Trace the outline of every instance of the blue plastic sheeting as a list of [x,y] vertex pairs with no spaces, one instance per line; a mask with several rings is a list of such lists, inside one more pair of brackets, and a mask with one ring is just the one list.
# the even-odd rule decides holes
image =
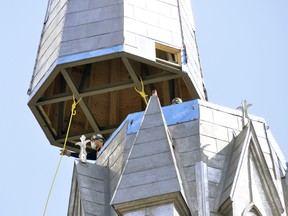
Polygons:
[[199,107],[198,100],[192,100],[194,101],[190,101],[179,104],[172,105],[164,107],[163,106],[163,111],[164,117],[166,121],[167,125],[172,125],[185,122],[194,120],[199,119]]
[[[199,111],[198,100],[194,100],[192,101],[184,102],[184,103],[167,106],[162,108],[162,111],[167,125],[172,125],[189,121],[196,119],[199,119]],[[142,112],[138,113],[134,113],[127,116],[128,121],[129,121],[128,125],[127,134],[136,133],[138,130],[140,126],[144,113],[145,112]]]
[[62,64],[77,61],[79,61],[91,58],[102,56],[119,52],[123,52],[124,50],[124,49],[123,45],[120,45],[109,48],[106,48],[98,50],[81,53],[68,56],[60,57],[57,62],[57,64]]
[[[198,100],[194,100],[192,101],[184,102],[180,104],[170,105],[171,106],[162,107],[162,111],[167,125],[172,125],[199,119],[199,107]],[[126,118],[107,140],[104,145],[102,149],[100,150],[99,155],[101,154],[110,143],[113,139],[118,133],[125,125],[128,121],[128,127],[126,133],[126,134],[130,134],[137,133],[140,127],[143,118],[144,112],[143,110],[142,112],[132,113],[134,114],[129,114]]]

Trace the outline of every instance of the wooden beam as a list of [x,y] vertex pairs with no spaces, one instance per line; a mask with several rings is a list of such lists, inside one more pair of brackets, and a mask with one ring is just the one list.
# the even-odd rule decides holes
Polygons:
[[91,96],[99,94],[108,93],[114,91],[116,91],[124,89],[131,88],[135,85],[131,80],[127,80],[127,81],[120,82],[103,86],[92,88],[86,89],[80,92],[80,96],[83,97]]
[[42,107],[40,106],[38,107],[36,106],[32,108],[31,109],[44,132],[45,132],[46,136],[48,137],[50,142],[51,142],[51,140],[55,141],[55,138],[57,134],[55,129],[54,128],[52,124]]
[[141,84],[138,78],[138,76],[135,70],[135,69],[128,58],[126,56],[122,56],[122,58],[121,58],[131,78],[135,84],[138,90],[139,89],[141,88]]
[[[96,133],[99,133],[100,131],[99,127],[98,126],[94,117],[90,111],[84,100],[80,100],[79,105],[84,113],[91,126]],[[67,72],[66,69],[62,69],[61,72],[63,76],[71,90],[74,94],[75,98],[76,98],[79,100],[81,97],[75,84]]]
[[[85,89],[80,92],[77,89],[78,95],[79,93],[79,98],[84,97],[92,96],[94,95],[106,93],[134,87],[135,83],[131,82],[131,80],[128,80],[124,81],[103,86],[94,88]],[[58,94],[53,96],[45,97],[40,98],[36,104],[38,106],[46,105],[54,103],[56,103],[64,101],[72,100],[72,96],[71,93],[65,93],[61,94]],[[174,79],[182,77],[180,76],[182,75],[171,73],[166,72],[154,75],[153,75],[146,77],[143,81],[145,85],[150,84],[157,82]]]
[[64,93],[53,95],[54,96],[43,97],[38,100],[36,104],[36,106],[40,106],[56,103],[62,102],[70,100],[74,99],[73,98],[73,97],[69,91],[69,93],[67,92],[68,93]]
[[126,54],[126,56],[130,59],[132,59],[149,65],[154,67],[162,69],[162,70],[171,72],[175,74],[183,73],[182,71],[182,67],[176,64],[170,64],[165,61],[163,63],[161,60],[158,62],[146,59],[144,59],[138,56],[135,56],[131,54]]
[[152,75],[148,77],[145,77],[145,80],[143,80],[144,84],[147,85],[153,83],[169,80],[175,79],[181,77],[181,75],[177,75],[177,74],[172,75],[169,73],[162,73],[160,74]]
[[[134,87],[136,85],[130,80],[126,80],[128,81],[124,81],[107,85],[99,87],[92,88],[88,88],[81,91],[80,92],[78,91],[80,97],[86,97],[95,95],[100,94],[111,92]],[[52,103],[56,103],[69,100],[72,100],[72,96],[71,93],[66,93],[62,94],[59,94],[51,96],[45,97],[40,98],[36,104],[36,105],[40,106],[41,105],[47,105]]]
[[[57,134],[62,134],[63,128],[64,114],[64,110],[65,106],[64,102],[60,102],[58,109],[58,127]],[[63,77],[61,77],[60,84],[60,93],[65,92],[65,90],[66,86],[67,86],[65,81]]]

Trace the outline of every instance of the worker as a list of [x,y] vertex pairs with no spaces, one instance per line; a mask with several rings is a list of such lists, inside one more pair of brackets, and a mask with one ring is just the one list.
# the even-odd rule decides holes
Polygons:
[[178,97],[177,97],[172,100],[172,104],[178,104],[182,103],[182,99]]
[[[94,150],[88,153],[87,155],[87,159],[90,160],[96,160],[97,158],[98,153],[104,145],[105,139],[101,134],[96,134],[92,136],[91,139],[90,144],[91,142],[91,146]],[[73,152],[70,151],[65,149],[65,150],[62,149],[60,154],[62,154],[69,157],[71,156],[77,158],[79,157],[79,153]]]

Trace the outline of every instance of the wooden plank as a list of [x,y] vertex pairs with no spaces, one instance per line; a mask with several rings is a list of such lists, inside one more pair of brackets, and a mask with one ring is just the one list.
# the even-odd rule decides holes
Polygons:
[[66,93],[58,94],[46,97],[43,97],[41,98],[36,102],[36,106],[41,106],[55,103],[62,102],[69,100],[72,100],[73,98],[73,97],[70,92],[68,92]]
[[[119,82],[116,84],[110,84],[105,86],[94,88],[85,89],[79,93],[79,98],[82,97],[86,97],[94,95],[106,93],[131,88],[132,88],[136,85],[130,80]],[[64,93],[62,94],[58,94],[53,96],[45,97],[40,98],[36,104],[37,106],[44,105],[61,102],[63,101],[72,100],[72,96],[71,93]],[[173,79],[181,77],[181,75],[172,75],[168,73],[160,73],[162,74],[153,75],[146,77],[143,81],[145,85],[150,84],[161,81]]]
[[119,82],[116,84],[117,83],[112,84],[104,85],[106,86],[97,87],[86,89],[80,92],[79,95],[82,97],[92,96],[95,95],[107,93],[114,91],[116,91],[133,87],[136,85],[130,80],[128,80],[126,81]]
[[122,60],[127,70],[130,75],[130,76],[135,84],[136,88],[140,89],[141,87],[141,83],[140,83],[138,78],[139,74],[137,75],[135,68],[133,66],[130,61],[126,56],[122,56]]
[[[65,104],[64,102],[60,102],[58,109],[58,125],[57,134],[62,134],[63,130],[64,116]],[[66,85],[65,81],[63,77],[61,77],[60,84],[59,89],[60,87],[60,93],[65,92]]]
[[144,59],[138,56],[135,56],[131,54],[126,54],[126,56],[130,59],[132,59],[149,65],[157,68],[160,69],[171,72],[176,74],[183,73],[182,70],[181,66],[176,64],[166,64],[167,61],[164,62],[166,63],[162,63],[161,59],[159,62],[153,61],[146,59]]
[[[40,106],[35,108],[37,109],[37,110],[39,114],[42,118],[42,120],[41,121],[37,118],[39,122],[42,122],[43,122],[43,125],[41,124],[42,128],[45,128],[46,125],[46,129],[48,129],[48,130],[53,136],[53,140],[54,138],[54,137],[57,133],[51,121],[50,122],[50,118],[47,115],[44,109],[42,109],[44,108]],[[37,117],[38,117],[38,115],[34,115]],[[45,125],[44,127],[42,126],[44,125]],[[45,131],[46,131],[46,130],[42,129]]]
[[181,52],[181,50],[176,48],[161,44],[157,43],[155,43],[155,48],[160,50],[164,50],[163,51],[171,53],[176,54]]

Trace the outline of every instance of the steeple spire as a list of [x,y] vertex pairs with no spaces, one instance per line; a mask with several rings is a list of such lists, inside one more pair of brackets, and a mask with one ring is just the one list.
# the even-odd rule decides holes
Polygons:
[[[181,181],[172,145],[172,141],[163,115],[159,100],[155,93],[150,99],[134,142],[131,148],[126,164],[111,201],[111,204],[119,215],[123,215],[127,212],[136,212],[141,210],[144,208],[149,208],[151,212],[155,206],[163,205],[167,205],[167,208],[172,206],[180,215],[189,215],[189,209],[186,203]],[[173,216],[173,210],[166,214]]]

